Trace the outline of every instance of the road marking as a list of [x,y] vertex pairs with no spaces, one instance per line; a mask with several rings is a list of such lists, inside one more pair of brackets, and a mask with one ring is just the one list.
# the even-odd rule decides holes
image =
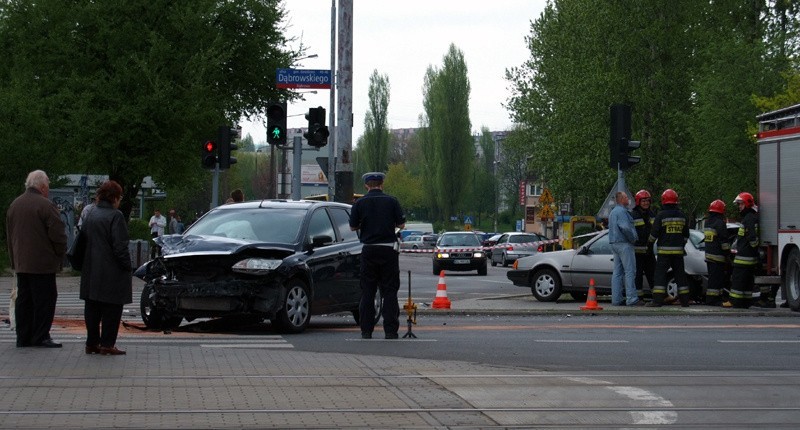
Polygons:
[[274,343],[267,344],[251,343],[226,343],[222,344],[200,344],[199,346],[203,348],[269,348],[294,348],[293,344],[283,343],[278,344]]
[[[609,386],[608,389],[637,402],[636,410],[629,411],[635,425],[657,425],[672,424],[676,422],[678,418],[677,412],[673,411],[656,410],[650,411],[641,409],[649,407],[658,408],[673,408],[674,406],[670,401],[651,392],[637,387],[627,386]],[[644,406],[638,406],[642,402]]]
[[800,340],[717,340],[717,342],[722,343],[800,343]]
[[630,343],[626,340],[550,340],[542,339],[540,340],[534,340],[534,342],[545,343]]
[[[383,341],[386,342],[393,342],[402,341],[404,338],[394,339],[383,339],[377,338],[371,339],[351,338],[347,338],[346,341],[369,342]],[[418,342],[437,342],[437,339],[423,339],[415,338],[413,339],[409,339],[409,341]]]

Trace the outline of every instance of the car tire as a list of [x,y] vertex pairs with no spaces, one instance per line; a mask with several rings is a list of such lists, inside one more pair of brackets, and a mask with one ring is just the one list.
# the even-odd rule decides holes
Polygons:
[[786,300],[788,301],[790,308],[794,311],[800,311],[800,251],[795,247],[790,253],[787,259],[784,278],[785,282]]
[[507,257],[505,252],[503,252],[501,256],[502,266],[504,267],[508,267],[509,263],[509,262],[506,257]]
[[433,275],[438,276],[440,275],[441,270],[439,265],[434,262],[432,267],[432,271]]
[[413,245],[412,248],[412,250],[417,250],[419,249],[417,245]]
[[[376,292],[375,301],[375,319],[374,323],[377,324],[381,318],[382,312],[383,301],[379,288]],[[352,310],[352,314],[357,326],[360,325],[360,311],[357,307],[356,309]]]
[[150,297],[153,293],[153,289],[152,285],[148,284],[143,287],[140,300],[140,307],[141,317],[144,323],[147,328],[160,330],[165,329],[171,329],[179,326],[183,319],[181,316],[172,316],[162,310],[157,308]]
[[491,258],[491,265],[492,267],[496,267],[497,265],[497,261],[496,263],[493,256],[489,258]]
[[284,289],[284,294],[281,301],[281,306],[275,316],[271,321],[277,328],[282,333],[294,334],[303,332],[309,324],[311,313],[310,305],[311,301],[307,285],[299,279],[293,278],[288,281]]
[[487,276],[488,271],[486,266],[484,263],[484,265],[478,268],[478,275],[481,276]]
[[561,281],[557,273],[550,269],[542,269],[535,272],[531,279],[531,290],[534,297],[538,300],[544,302],[554,302],[560,297],[562,290]]

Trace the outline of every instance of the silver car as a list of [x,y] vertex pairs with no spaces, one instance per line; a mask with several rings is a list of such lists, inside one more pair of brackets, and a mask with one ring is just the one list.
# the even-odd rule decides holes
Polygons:
[[544,246],[541,242],[549,240],[548,239],[535,233],[512,232],[502,234],[491,248],[490,261],[493,267],[501,263],[505,268],[519,258],[530,256],[543,251]]
[[[592,233],[593,237],[578,249],[542,253],[519,259],[514,265],[514,269],[507,272],[507,277],[517,286],[530,288],[535,299],[545,302],[555,301],[565,292],[569,293],[577,300],[581,301],[586,299],[591,280],[593,280],[597,294],[610,294],[613,268],[613,254],[608,238],[608,229],[597,233]],[[692,291],[704,291],[707,283],[707,268],[704,260],[705,254],[704,233],[697,230],[690,230],[690,237],[685,246],[686,254],[684,258],[685,268]],[[668,294],[676,296],[677,286],[669,273]]]

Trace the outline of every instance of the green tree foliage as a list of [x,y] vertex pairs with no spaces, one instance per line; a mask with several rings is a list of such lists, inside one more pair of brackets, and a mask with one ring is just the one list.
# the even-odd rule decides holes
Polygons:
[[712,199],[728,197],[732,190],[751,188],[755,183],[754,147],[745,130],[757,112],[750,99],[753,94],[772,94],[778,87],[778,74],[788,52],[796,52],[796,43],[783,37],[780,42],[770,38],[777,28],[795,28],[797,8],[783,1],[765,2],[668,0],[642,1],[562,0],[550,3],[531,27],[531,34],[525,39],[532,55],[523,65],[507,70],[507,78],[512,82],[513,94],[507,103],[529,145],[534,170],[544,175],[556,195],[572,203],[577,213],[595,213],[617,176],[608,166],[609,106],[618,102],[633,106],[632,137],[643,142],[637,153],[643,161],[625,175],[629,189],[648,188],[657,195],[668,186],[679,191],[683,205],[692,212],[703,212]]
[[370,77],[368,96],[369,108],[365,117],[365,133],[359,140],[359,145],[362,155],[362,161],[368,171],[386,171],[388,164],[390,135],[388,128],[388,108],[390,96],[390,86],[388,76],[379,74],[375,69]]
[[423,87],[423,100],[426,128],[422,137],[422,144],[426,147],[423,151],[426,165],[426,180],[430,178],[435,199],[442,219],[458,213],[466,195],[465,184],[469,184],[470,172],[475,153],[469,114],[469,103],[470,85],[463,53],[455,45],[451,44],[440,69],[429,65]]
[[497,202],[496,197],[497,191],[494,166],[495,156],[495,143],[492,137],[491,133],[487,127],[482,127],[480,141],[481,155],[475,157],[473,168],[473,182],[469,196],[471,204],[467,208],[471,213],[473,210],[477,218],[476,223],[481,224],[482,220],[491,217],[492,219],[496,216]]
[[[39,166],[60,173],[72,171],[107,174],[123,186],[125,198],[120,208],[128,215],[143,178],[149,175],[166,188],[179,184],[197,186],[205,175],[199,165],[199,145],[204,139],[216,136],[217,126],[263,113],[269,99],[291,99],[289,92],[275,89],[274,69],[290,65],[303,51],[289,49],[282,30],[285,13],[278,0],[256,0],[172,2],[168,0],[42,1],[6,0],[0,7],[0,52],[5,60],[0,65],[0,105],[6,119],[0,126],[9,139],[3,142],[6,152],[27,143],[31,153],[21,161],[23,171]],[[5,160],[0,171],[9,172],[7,166],[20,161]],[[69,168],[60,160],[69,160]]]
[[423,197],[425,190],[419,177],[414,176],[408,171],[403,163],[389,164],[389,166],[384,187],[385,192],[397,198],[406,213],[408,219],[419,219],[424,216]]

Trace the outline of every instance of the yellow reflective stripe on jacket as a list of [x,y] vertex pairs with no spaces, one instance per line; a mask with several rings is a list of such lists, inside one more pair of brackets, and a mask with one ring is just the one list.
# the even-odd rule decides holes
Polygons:
[[640,227],[645,225],[645,223],[643,219],[639,218],[634,220],[633,225],[636,227]]
[[668,255],[681,254],[681,256],[684,252],[684,247],[665,247],[659,246],[658,249],[658,254]]
[[725,256],[721,255],[712,254],[706,253],[705,256],[705,261],[710,262],[714,262],[725,263],[727,260]]
[[758,257],[752,257],[742,256],[737,254],[733,261],[733,264],[736,264],[746,266],[756,265],[758,262]]

